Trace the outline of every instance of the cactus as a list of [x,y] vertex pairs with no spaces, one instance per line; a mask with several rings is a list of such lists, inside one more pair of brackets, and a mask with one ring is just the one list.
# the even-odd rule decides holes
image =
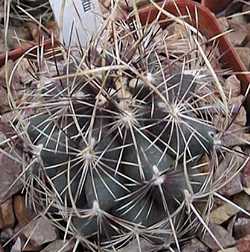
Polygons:
[[35,19],[39,20],[41,17],[42,21],[48,21],[51,17],[52,19],[52,12],[51,10],[49,1],[45,0],[37,0],[39,1],[33,0],[12,0],[10,3],[10,10],[11,8],[10,16],[11,18],[16,19],[23,22],[24,20],[29,21],[35,18]]
[[[114,250],[124,247],[132,240],[146,239],[159,250],[174,243],[180,251],[179,239],[191,232],[194,222],[207,215],[206,206],[200,213],[188,214],[185,208],[194,209],[195,203],[209,194],[213,181],[213,171],[217,163],[211,153],[222,151],[215,144],[215,137],[218,132],[211,120],[209,109],[213,105],[197,94],[197,89],[212,83],[204,79],[204,72],[208,80],[212,79],[207,68],[203,66],[203,70],[191,73],[187,62],[195,47],[190,49],[190,53],[180,57],[178,53],[172,52],[170,56],[166,55],[164,41],[155,37],[159,32],[157,20],[141,30],[133,27],[124,21],[109,20],[115,32],[111,32],[95,47],[97,41],[92,41],[89,48],[79,50],[78,55],[61,48],[61,57],[67,56],[64,60],[44,57],[42,63],[32,62],[39,68],[32,73],[35,77],[30,89],[26,89],[24,102],[18,105],[14,104],[20,112],[20,123],[16,126],[25,146],[32,151],[32,158],[37,161],[28,170],[35,179],[33,186],[27,192],[27,197],[35,196],[38,209],[46,209],[47,214],[61,217],[65,231],[74,236],[83,246],[93,250]],[[201,160],[204,155],[209,156],[209,169],[204,172],[203,168],[208,165]],[[221,100],[217,96],[216,101],[223,108]],[[52,65],[51,72],[46,70],[48,65]],[[173,71],[169,72],[170,64],[174,65]]]

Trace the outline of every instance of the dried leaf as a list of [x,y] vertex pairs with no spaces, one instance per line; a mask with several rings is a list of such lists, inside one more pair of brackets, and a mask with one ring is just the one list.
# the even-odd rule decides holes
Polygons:
[[32,245],[33,244],[38,247],[44,244],[55,240],[58,238],[58,234],[57,230],[46,217],[38,217],[40,218],[34,220],[30,223],[24,228],[23,233],[27,239],[32,241]]
[[14,159],[14,158],[18,159],[17,155],[13,152],[15,151],[6,150],[6,153],[10,154],[10,156],[13,156],[13,159],[6,155],[1,152],[0,153],[0,175],[1,173],[0,180],[0,203],[1,203],[8,199],[13,195],[20,191],[22,187],[22,183],[20,179],[18,181],[17,179],[22,171],[22,166],[20,161],[20,163],[15,160]]
[[[227,230],[221,226],[216,224],[210,224],[209,227],[211,231],[220,243],[224,249],[235,245],[236,243],[235,239],[231,236]],[[215,250],[215,251],[219,249],[218,245],[216,243],[213,239],[208,232],[206,232],[202,240],[210,249]]]
[[250,211],[250,196],[243,192],[242,192],[239,194],[234,196],[233,198],[233,202],[235,203],[243,209],[247,210],[245,211]]
[[223,205],[213,210],[210,215],[210,221],[213,223],[217,224],[221,224],[228,220],[237,213],[239,212],[239,210],[231,205],[229,204],[223,204]]

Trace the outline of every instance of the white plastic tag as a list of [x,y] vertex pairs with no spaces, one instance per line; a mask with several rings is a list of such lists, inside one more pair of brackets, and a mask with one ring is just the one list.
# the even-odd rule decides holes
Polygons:
[[60,30],[60,38],[66,47],[71,46],[77,46],[80,42],[82,46],[86,46],[89,41],[91,37],[95,35],[103,24],[103,20],[98,0],[49,0],[56,20],[59,26]]

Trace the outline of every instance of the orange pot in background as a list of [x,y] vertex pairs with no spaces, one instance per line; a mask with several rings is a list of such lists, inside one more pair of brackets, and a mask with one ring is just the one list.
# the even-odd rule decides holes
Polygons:
[[1,53],[0,56],[0,67],[1,67],[5,64],[6,60],[6,56],[7,56],[7,60],[12,60],[14,61],[21,57],[21,56],[27,52],[31,53],[35,51],[37,48],[42,47],[46,50],[46,49],[50,49],[59,44],[57,41],[53,41],[50,39],[46,40],[43,43],[39,44],[32,42],[26,43],[19,47],[15,49],[9,51],[7,55],[5,54],[7,53]]

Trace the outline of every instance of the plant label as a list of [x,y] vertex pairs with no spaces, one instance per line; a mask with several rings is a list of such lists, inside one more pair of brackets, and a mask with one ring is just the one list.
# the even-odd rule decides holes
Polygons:
[[66,47],[79,45],[84,46],[88,43],[93,36],[98,33],[98,31],[102,25],[103,21],[101,11],[98,0],[50,0],[50,2],[54,15],[59,27],[60,31],[60,37],[61,41]]

